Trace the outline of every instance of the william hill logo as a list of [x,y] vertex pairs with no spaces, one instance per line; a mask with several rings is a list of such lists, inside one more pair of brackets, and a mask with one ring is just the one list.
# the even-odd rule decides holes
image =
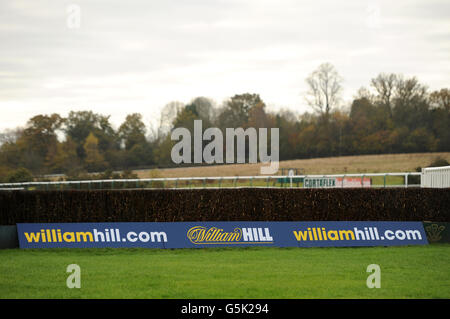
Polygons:
[[273,243],[273,239],[268,228],[234,228],[232,232],[227,232],[220,228],[214,227],[195,226],[189,229],[187,233],[188,239],[194,244],[248,244],[259,243],[257,244],[265,243],[269,244]]

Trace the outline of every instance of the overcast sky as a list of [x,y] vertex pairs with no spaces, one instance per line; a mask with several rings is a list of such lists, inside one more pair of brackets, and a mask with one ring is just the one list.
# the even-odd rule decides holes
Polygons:
[[[271,110],[287,108],[301,112],[308,110],[304,102],[305,78],[322,62],[331,62],[343,78],[343,99],[349,102],[360,86],[368,86],[371,79],[381,72],[402,73],[407,76],[416,76],[432,90],[450,86],[450,0],[404,0],[388,1],[344,0],[280,1],[196,0],[192,1],[150,0],[137,1],[97,0],[64,1],[58,0],[0,0],[0,130],[24,125],[32,115],[56,113],[66,116],[70,110],[90,110],[110,116],[112,121],[118,127],[128,113],[138,112],[143,114],[146,122],[157,122],[162,106],[172,101],[188,102],[196,96],[207,96],[220,104],[226,98],[238,93],[259,93]],[[80,9],[80,25],[77,24],[76,8]]]

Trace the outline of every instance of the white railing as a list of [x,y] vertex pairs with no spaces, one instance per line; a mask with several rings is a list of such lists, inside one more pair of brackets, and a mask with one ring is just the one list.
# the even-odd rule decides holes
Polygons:
[[[52,189],[104,189],[127,188],[208,188],[214,187],[219,188],[252,187],[296,187],[311,188],[303,184],[305,179],[336,179],[332,186],[318,186],[313,188],[330,188],[349,187],[343,182],[347,178],[361,178],[361,187],[367,187],[364,180],[371,178],[369,187],[419,187],[421,182],[409,183],[408,178],[414,176],[420,176],[423,174],[416,172],[401,172],[399,173],[375,173],[353,174],[311,175],[277,176],[231,176],[209,177],[195,177],[161,178],[124,179],[89,180],[73,181],[37,182],[11,183],[6,183],[0,184],[0,188],[6,189],[21,188],[30,190],[37,189],[47,190]],[[394,176],[394,180],[387,181]],[[377,183],[372,182],[376,179]]]
[[446,166],[442,167],[435,167],[423,168],[422,170],[421,187],[444,188],[450,188],[450,166]]

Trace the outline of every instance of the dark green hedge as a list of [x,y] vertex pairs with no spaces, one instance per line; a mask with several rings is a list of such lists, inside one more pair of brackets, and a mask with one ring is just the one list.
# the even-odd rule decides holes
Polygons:
[[349,220],[416,221],[450,221],[450,189],[393,188],[389,189],[279,189],[244,188],[240,189],[150,190],[72,191],[16,191],[0,192],[0,225],[7,225],[22,222],[102,222],[161,221],[278,221]]

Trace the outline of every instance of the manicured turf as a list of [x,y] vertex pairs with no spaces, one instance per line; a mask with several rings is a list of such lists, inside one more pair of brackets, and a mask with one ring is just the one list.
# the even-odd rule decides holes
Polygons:
[[[362,248],[255,248],[154,250],[146,249],[84,249],[0,250],[0,298],[450,298],[450,245],[432,245],[426,246]],[[66,287],[66,266],[74,263],[81,267],[81,289],[70,289]],[[381,268],[381,288],[367,289],[366,280],[369,275],[366,271],[368,264],[378,264]]]

